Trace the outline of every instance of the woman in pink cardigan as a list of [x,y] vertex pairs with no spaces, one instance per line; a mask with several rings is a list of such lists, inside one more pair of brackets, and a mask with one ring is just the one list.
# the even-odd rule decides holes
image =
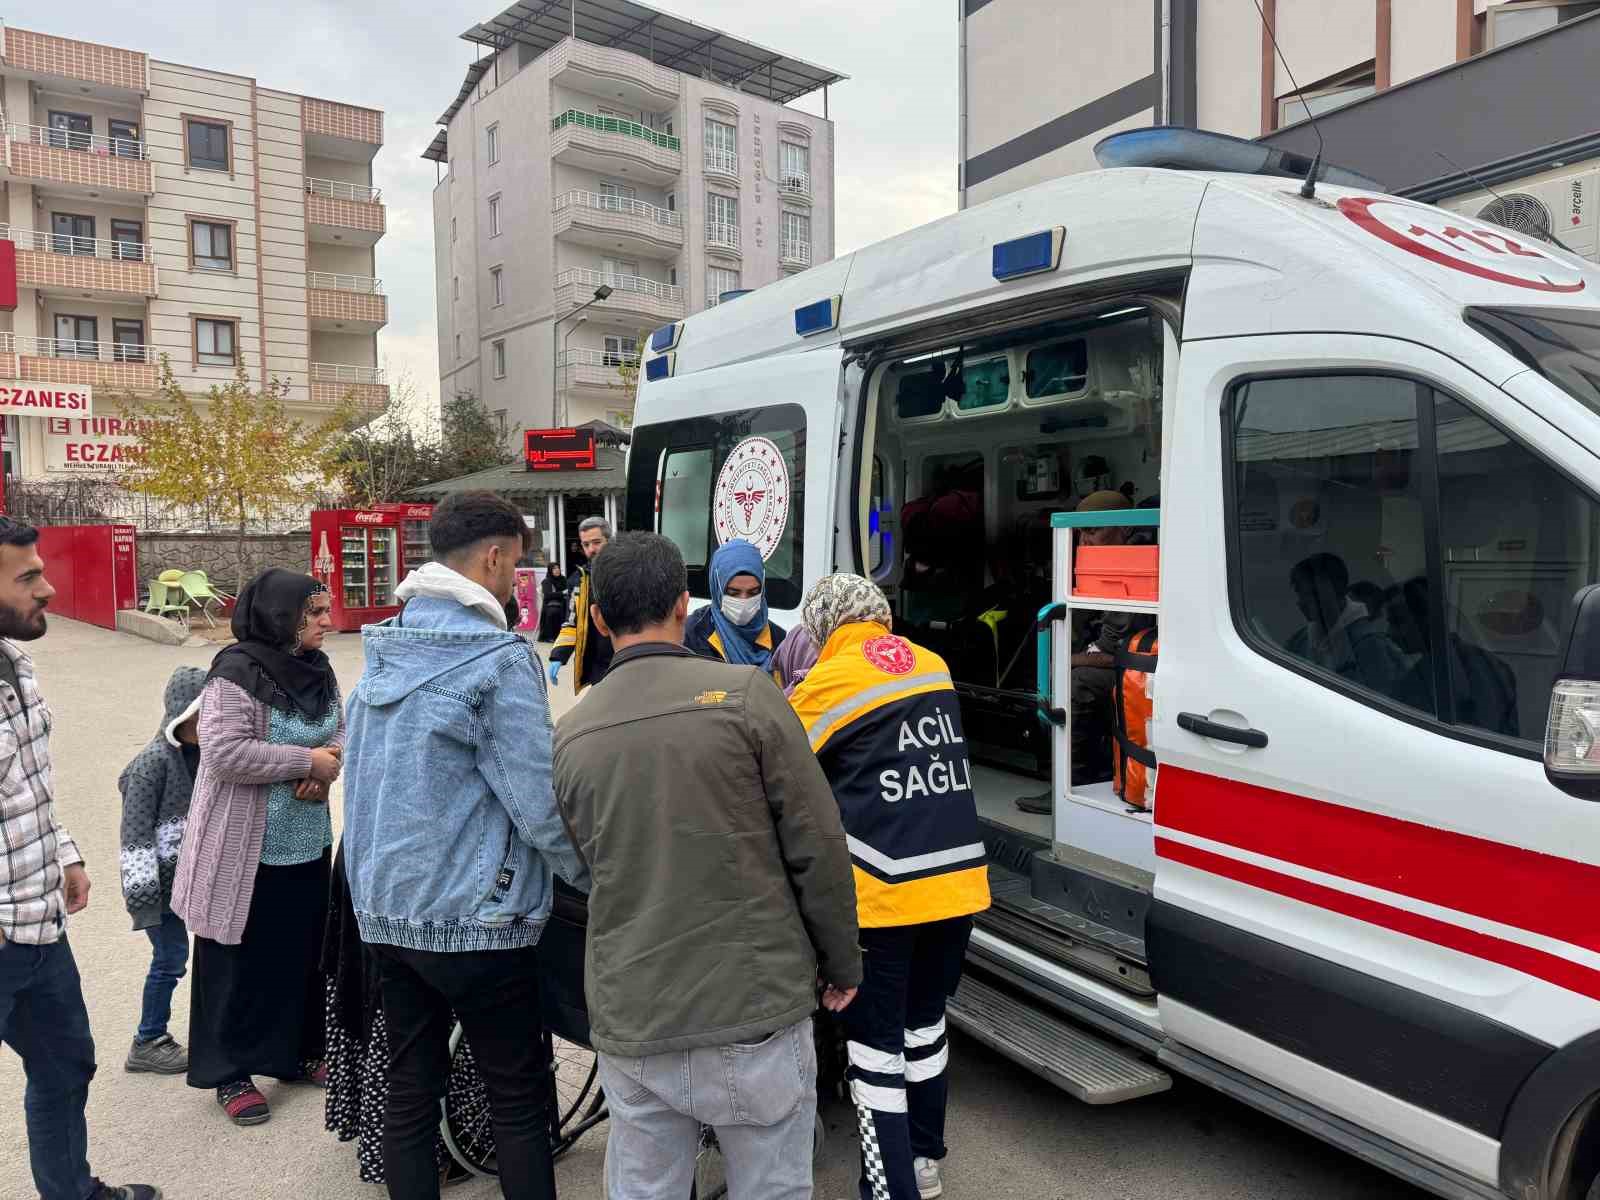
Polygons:
[[252,1075],[324,1085],[324,1031],[319,963],[329,884],[331,831],[327,789],[339,774],[344,733],[337,682],[321,644],[331,626],[329,594],[321,582],[307,575],[272,568],[253,579],[240,594],[231,622],[237,642],[215,656],[202,696],[199,729],[201,760],[174,883],[172,906],[195,936],[191,1000],[188,1084],[215,1090],[217,1102],[236,1125],[258,1124],[270,1118],[270,1110]]

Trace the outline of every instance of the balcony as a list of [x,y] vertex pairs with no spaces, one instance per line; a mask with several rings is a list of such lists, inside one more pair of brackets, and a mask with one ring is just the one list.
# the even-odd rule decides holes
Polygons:
[[596,349],[573,349],[563,353],[558,361],[565,370],[564,386],[568,388],[623,389],[631,386],[618,369],[626,365],[636,373],[641,357],[636,353],[626,353]]
[[35,337],[0,331],[0,375],[26,381],[67,385],[103,387],[119,391],[152,392],[157,386],[156,350],[143,344]]
[[77,83],[142,96],[148,91],[148,62],[145,53],[7,27],[0,31],[0,59],[9,74],[44,80],[71,80]]
[[678,319],[684,315],[684,288],[641,277],[621,275],[584,268],[572,268],[558,274],[555,279],[556,312],[563,313],[592,299],[595,289],[604,284],[614,289],[611,296],[595,304],[590,311],[657,324]]
[[722,177],[738,181],[740,170],[738,156],[732,151],[708,149],[704,150],[703,168],[705,174]]
[[547,55],[551,80],[558,86],[592,94],[617,95],[629,107],[645,111],[669,107],[679,98],[680,86],[678,72],[655,65],[639,55],[626,51],[569,38],[554,46]]
[[[556,161],[605,174],[620,172],[659,186],[667,186],[676,180],[682,169],[681,142],[676,136],[658,132],[638,123],[617,118],[597,116],[577,109],[570,109],[552,118],[551,154]],[[628,166],[619,166],[619,159],[625,160]]]
[[785,174],[780,177],[778,189],[782,199],[809,202],[812,198],[812,185],[809,175],[801,174]]
[[342,181],[308,177],[305,181],[306,195],[306,217],[311,241],[344,245],[373,246],[386,231],[386,212],[381,200],[381,190]]
[[312,270],[307,273],[307,301],[310,326],[314,331],[375,334],[387,323],[387,303],[380,279],[369,277]]
[[740,252],[741,242],[741,232],[738,225],[720,222],[708,221],[706,225],[706,245],[709,250],[737,256]]
[[389,390],[383,369],[344,364],[314,363],[309,364],[310,393],[312,405],[329,409],[337,407],[348,395],[360,409],[371,411],[382,410],[389,403]]
[[19,287],[31,287],[53,295],[90,293],[119,298],[144,298],[157,296],[157,267],[149,247],[143,243],[53,234],[15,228],[0,222],[0,239],[10,240],[17,245],[17,280]]
[[578,190],[572,190],[557,196],[553,205],[553,230],[556,235],[603,250],[627,249],[661,259],[674,259],[683,246],[683,223],[680,214],[648,203],[615,195]]
[[145,142],[23,124],[5,123],[0,119],[4,132],[4,175],[26,182],[47,184],[53,192],[97,198],[108,192],[124,197],[136,197],[140,204],[154,192],[154,169]]
[[335,102],[306,97],[302,101],[302,128],[307,156],[370,163],[383,143],[383,112]]
[[784,240],[781,245],[780,258],[781,266],[786,269],[806,269],[812,264],[812,249],[809,241],[793,240]]

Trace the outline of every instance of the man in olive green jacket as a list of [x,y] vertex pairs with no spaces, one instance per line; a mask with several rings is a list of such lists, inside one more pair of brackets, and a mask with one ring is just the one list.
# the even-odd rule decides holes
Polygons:
[[699,658],[680,646],[689,605],[684,564],[674,544],[657,534],[619,536],[593,564],[594,619],[617,651],[608,674],[562,723],[554,752],[556,794],[574,843],[592,871],[585,983],[592,1033],[611,1114],[607,1161],[610,1200],[652,1200],[689,1194],[700,1124],[716,1128],[731,1178],[762,1200],[808,1200],[817,1067],[809,1017],[820,1002],[836,1012],[849,1004],[862,977],[852,870],[836,802],[799,722],[771,678],[756,669]]

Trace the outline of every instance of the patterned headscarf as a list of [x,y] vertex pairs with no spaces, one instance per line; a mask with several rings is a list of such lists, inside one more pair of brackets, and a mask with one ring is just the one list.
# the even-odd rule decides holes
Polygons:
[[825,646],[832,634],[845,624],[870,621],[889,626],[892,620],[890,605],[882,590],[869,579],[853,574],[834,574],[822,578],[813,587],[803,603],[801,613],[803,625],[818,646]]

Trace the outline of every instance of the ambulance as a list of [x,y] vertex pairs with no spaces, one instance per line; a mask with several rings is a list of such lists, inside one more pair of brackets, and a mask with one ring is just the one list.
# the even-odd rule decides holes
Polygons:
[[[892,600],[897,628],[947,659],[958,690],[983,832],[995,903],[978,921],[952,1022],[1084,1101],[1116,1103],[1196,1079],[1443,1197],[1600,1200],[1600,524],[1600,271],[1556,245],[1391,195],[1355,176],[1202,133],[1153,129],[1108,140],[1100,169],[1013,193],[818,266],[654,332],[642,365],[628,472],[626,527],[665,533],[682,549],[699,600],[718,543],[748,537],[765,555],[773,619],[792,626],[809,583],[835,570],[872,576]],[[1149,629],[1138,675],[1104,665],[1103,628]],[[1105,714],[1137,685],[1143,705],[1131,731]],[[1121,778],[1125,743],[1151,762],[1137,793]],[[1088,531],[1116,527],[1116,555],[1090,558]],[[1109,771],[1102,758],[1110,727],[1122,730]]]

